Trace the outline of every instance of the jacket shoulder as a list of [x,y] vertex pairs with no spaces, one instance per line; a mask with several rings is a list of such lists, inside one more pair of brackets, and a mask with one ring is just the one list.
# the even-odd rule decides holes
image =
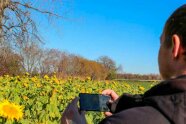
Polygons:
[[100,124],[170,124],[170,122],[157,110],[152,107],[148,106],[144,107],[137,107],[125,110],[118,113],[114,114],[111,116],[106,118],[99,123]]

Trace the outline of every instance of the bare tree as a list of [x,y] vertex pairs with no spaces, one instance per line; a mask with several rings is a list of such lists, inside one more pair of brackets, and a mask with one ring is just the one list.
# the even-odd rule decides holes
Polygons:
[[102,56],[98,58],[97,62],[98,62],[104,66],[106,68],[108,75],[106,79],[111,79],[115,78],[115,76],[117,69],[115,61],[110,58],[107,56]]
[[24,47],[21,48],[20,51],[19,55],[21,56],[21,61],[22,59],[21,63],[24,71],[31,73],[36,70],[37,70],[39,64],[40,56],[42,50],[39,46],[39,45],[33,42],[29,42],[25,43]]
[[[26,40],[32,38],[33,38],[35,42],[37,41],[41,41],[41,39],[38,33],[37,27],[35,22],[32,18],[31,15],[33,11],[35,11],[44,14],[48,16],[54,16],[58,17],[60,16],[49,10],[43,10],[39,7],[35,7],[33,3],[34,3],[38,2],[34,0],[0,0],[0,42],[4,41],[9,42],[10,45],[14,44],[13,45],[18,44],[19,45],[30,40]],[[43,1],[43,4],[47,2]],[[49,1],[48,2],[51,1],[51,0],[47,0]],[[56,0],[52,0],[53,1],[55,1]]]
[[17,75],[21,73],[21,59],[19,55],[14,53],[11,49],[8,48],[10,47],[2,46],[1,44],[0,51],[0,75],[4,75],[6,74],[13,75]]
[[58,69],[61,58],[61,53],[62,55],[61,51],[60,51],[56,49],[45,49],[47,50],[43,50],[42,53],[41,52],[39,59],[40,57],[39,64],[39,73],[44,74],[50,74],[54,72],[58,72]]
[[120,64],[117,68],[117,73],[123,73],[123,66]]
[[[35,20],[34,20],[32,15],[36,13],[43,15],[45,15],[48,17],[62,17],[58,14],[56,14],[55,9],[51,10],[50,9],[51,5],[50,3],[55,3],[55,2],[62,3],[61,0],[45,0],[41,1],[35,0],[0,0],[0,47],[3,47],[4,45],[9,49],[15,54],[19,54],[21,58],[21,64],[22,66],[24,71],[27,71],[31,73],[35,70],[39,71],[39,65],[43,59],[41,58],[43,50],[41,49],[39,44],[43,42],[40,35],[39,34],[37,26]],[[43,8],[41,7],[47,5],[48,2],[49,4],[48,4],[47,8]],[[42,6],[38,5],[39,2],[41,2]]]
[[81,67],[81,57],[71,54],[65,53],[63,53],[61,57],[61,58],[59,66],[59,72],[64,74],[65,75],[74,76],[80,73],[79,72],[79,71]]

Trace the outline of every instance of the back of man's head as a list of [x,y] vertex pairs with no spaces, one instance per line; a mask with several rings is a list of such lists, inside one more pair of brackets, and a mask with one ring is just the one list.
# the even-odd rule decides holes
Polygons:
[[166,39],[166,41],[165,42],[167,47],[171,47],[172,45],[171,39],[174,34],[177,34],[179,37],[180,38],[182,47],[186,50],[186,4],[184,4],[184,5],[180,7],[176,10],[173,13],[169,18],[166,23],[165,28],[165,33],[164,31]]

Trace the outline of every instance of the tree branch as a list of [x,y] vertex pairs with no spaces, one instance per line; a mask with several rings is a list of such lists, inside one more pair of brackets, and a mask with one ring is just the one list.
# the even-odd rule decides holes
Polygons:
[[19,2],[12,2],[15,4],[20,5],[26,8],[31,9],[44,14],[48,14],[49,16],[53,15],[51,16],[61,17],[63,17],[58,15],[58,14],[53,13],[49,11],[41,10],[32,6],[31,7],[28,3],[24,4]]

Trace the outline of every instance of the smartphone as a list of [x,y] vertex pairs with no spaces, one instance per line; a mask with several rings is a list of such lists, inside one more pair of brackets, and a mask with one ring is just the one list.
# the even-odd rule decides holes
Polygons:
[[99,94],[91,94],[85,93],[81,93],[79,94],[80,100],[79,99],[80,105],[80,110],[89,111],[98,111],[103,112],[110,111],[109,104],[109,100],[111,99],[110,96]]

